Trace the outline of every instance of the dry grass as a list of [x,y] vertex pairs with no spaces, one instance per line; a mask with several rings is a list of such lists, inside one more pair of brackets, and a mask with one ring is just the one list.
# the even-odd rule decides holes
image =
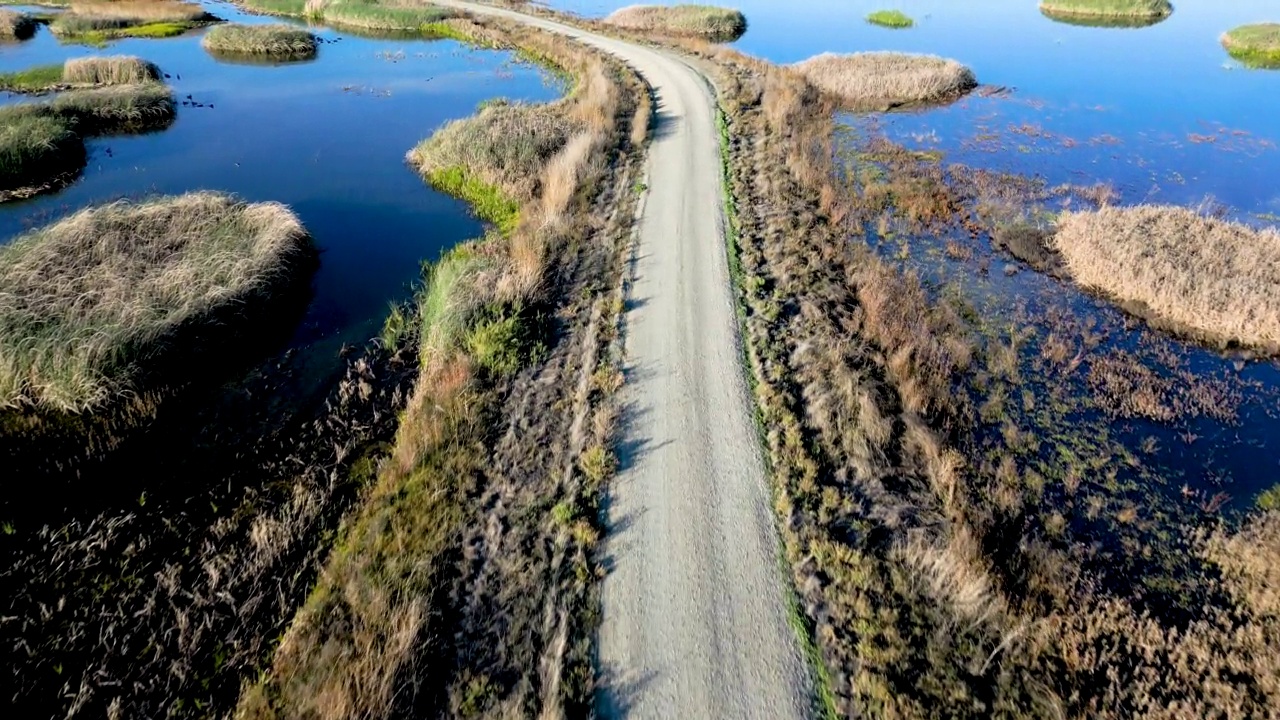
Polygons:
[[161,73],[155,64],[134,56],[106,56],[67,59],[63,67],[63,82],[72,85],[115,85],[144,83],[158,81]]
[[16,11],[0,8],[0,41],[7,40],[21,40],[29,38],[34,34],[36,27],[36,22],[28,16]]
[[[464,172],[470,189],[516,206],[515,218],[481,240],[456,249],[431,266],[410,323],[400,318],[421,343],[421,376],[402,421],[395,447],[310,597],[285,635],[265,678],[241,695],[239,718],[342,718],[396,715],[509,716],[580,714],[591,698],[590,623],[585,614],[594,571],[590,564],[594,487],[586,488],[587,476],[609,466],[586,446],[603,438],[582,428],[597,397],[580,390],[595,373],[602,288],[616,288],[620,269],[612,237],[600,238],[592,212],[603,218],[623,179],[608,179],[606,158],[622,158],[633,107],[619,87],[629,76],[604,55],[526,27],[452,20],[448,33],[490,46],[511,47],[551,60],[578,80],[570,98],[540,108],[498,105],[485,108],[476,118],[443,128],[411,154],[411,162]],[[539,350],[545,314],[554,311],[567,321],[562,342]],[[548,515],[550,506],[576,509]]]
[[1251,67],[1266,68],[1280,68],[1280,23],[1261,23],[1238,27],[1222,35],[1221,43],[1232,57]]
[[316,37],[310,32],[293,26],[281,24],[257,25],[223,24],[209,30],[200,42],[208,52],[237,55],[261,55],[294,58],[306,58],[315,56],[317,47]]
[[1107,207],[1095,212],[1066,212],[1060,217],[1053,242],[1071,276],[1081,285],[1114,298],[1136,312],[1191,335],[1224,344],[1280,348],[1280,232],[1273,229],[1259,230],[1237,223],[1206,217],[1189,209],[1164,206],[1143,206],[1128,208]]
[[199,4],[175,0],[84,0],[71,3],[70,7],[51,22],[49,30],[63,39],[99,41],[123,35],[139,34],[164,36],[177,33],[215,20]]
[[854,109],[878,109],[920,103],[936,103],[956,98],[976,87],[977,82],[971,70],[955,61],[932,56],[885,52],[871,52],[846,55],[825,53],[791,66],[818,88],[838,98],[847,106]]
[[0,249],[0,404],[9,407],[27,405],[81,413],[145,388],[139,386],[147,372],[163,361],[176,341],[209,322],[229,322],[253,304],[266,299],[281,281],[289,279],[309,245],[309,236],[287,208],[274,203],[250,204],[216,193],[196,193],[133,204],[121,202],[83,210],[42,229],[26,233]]
[[605,18],[604,23],[642,32],[673,36],[698,37],[717,42],[733,41],[746,32],[747,24],[745,17],[739,10],[703,5],[678,5],[672,6],[634,5],[618,9]]

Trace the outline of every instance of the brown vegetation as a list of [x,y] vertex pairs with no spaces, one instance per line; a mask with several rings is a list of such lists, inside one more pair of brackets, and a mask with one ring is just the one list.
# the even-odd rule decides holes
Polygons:
[[22,13],[11,10],[0,8],[0,41],[9,40],[22,40],[31,37],[35,32],[36,24],[33,19]]
[[1274,229],[1257,230],[1242,224],[1206,217],[1186,208],[1141,206],[1130,208],[1107,207],[1095,212],[1066,212],[1059,219],[1053,242],[1069,273],[1079,284],[1118,300],[1124,307],[1167,327],[1220,344],[1280,349],[1280,233]]
[[793,65],[793,69],[819,89],[837,98],[848,108],[860,110],[883,109],[913,104],[945,102],[954,99],[977,87],[977,82],[971,70],[955,61],[933,56],[886,52],[867,52],[845,55],[825,53]]
[[[449,168],[466,159],[474,190],[491,182],[518,198],[518,216],[501,232],[451,252],[430,270],[412,324],[421,345],[422,372],[389,457],[314,589],[275,653],[269,674],[243,694],[237,716],[244,718],[349,718],[398,714],[468,716],[554,716],[584,713],[592,700],[591,646],[597,494],[610,466],[606,445],[612,423],[604,383],[592,382],[607,371],[619,292],[636,138],[643,139],[649,104],[635,102],[643,88],[633,73],[601,54],[537,31],[496,22],[452,20],[450,33],[489,45],[520,48],[557,64],[577,80],[571,96],[544,109],[564,122],[537,122],[521,107],[492,107],[415,150],[417,162]],[[457,147],[455,135],[476,138],[492,148]],[[553,311],[563,321],[554,337],[542,323]],[[497,125],[519,130],[514,136],[488,132]],[[555,140],[532,136],[549,129]]]
[[737,10],[704,5],[678,5],[670,6],[648,5],[632,5],[616,10],[604,19],[604,24],[652,34],[682,37],[699,37],[715,42],[726,42],[736,39],[745,33],[747,25],[745,17]]

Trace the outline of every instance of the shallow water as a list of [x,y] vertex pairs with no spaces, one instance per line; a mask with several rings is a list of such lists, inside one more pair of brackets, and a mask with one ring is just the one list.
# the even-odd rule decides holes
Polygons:
[[[744,0],[733,4],[747,15],[749,30],[732,47],[780,63],[795,62],[822,52],[893,50],[943,55],[969,65],[987,88],[947,107],[841,119],[862,136],[873,130],[909,147],[944,152],[944,162],[1041,177],[1050,185],[1108,183],[1118,191],[1121,204],[1147,202],[1218,208],[1235,218],[1261,225],[1280,223],[1280,124],[1280,71],[1249,70],[1229,58],[1217,38],[1236,25],[1280,18],[1269,0],[1181,0],[1169,19],[1146,28],[1088,28],[1062,23],[1041,15],[1034,0],[977,0],[958,4],[949,0],[817,0],[802,4]],[[989,327],[1036,326],[1043,339],[1048,308],[1066,308],[1105,335],[1099,349],[1172,349],[1178,363],[1203,377],[1227,380],[1242,393],[1237,422],[1226,423],[1203,417],[1161,422],[1142,419],[1105,420],[1094,413],[1067,413],[1051,418],[1047,425],[1091,424],[1139,456],[1177,494],[1185,482],[1198,504],[1224,491],[1237,509],[1250,506],[1254,495],[1280,478],[1279,366],[1269,360],[1243,364],[1141,327],[1126,327],[1125,315],[1057,280],[1024,269],[1011,277],[1001,271],[1007,260],[982,238],[974,243],[975,258],[961,261],[946,255],[944,238],[913,238],[907,251],[895,241],[877,247],[935,287],[956,289]],[[625,0],[551,0],[550,6],[595,17],[631,3]],[[868,12],[888,7],[901,9],[917,21],[909,30],[884,29],[863,21]],[[1033,340],[1023,354],[1024,365],[1038,353]],[[1151,437],[1157,442],[1154,454],[1137,450]],[[992,270],[978,271],[985,257]]]
[[[25,43],[0,45],[0,73],[92,54],[133,54],[158,63],[180,101],[176,122],[166,130],[141,136],[119,136],[88,140],[89,164],[82,177],[63,191],[22,202],[0,205],[0,243],[31,226],[46,223],[84,206],[123,197],[208,189],[228,191],[252,201],[278,201],[292,206],[321,248],[321,266],[314,279],[315,297],[291,344],[329,370],[341,344],[358,344],[377,334],[390,303],[405,299],[420,276],[420,262],[437,258],[441,251],[483,232],[462,202],[431,190],[403,160],[409,149],[449,120],[471,115],[479,102],[499,96],[528,101],[545,101],[561,94],[555,80],[545,71],[518,61],[510,52],[473,49],[450,40],[369,39],[330,29],[315,28],[324,41],[315,60],[277,65],[234,63],[212,57],[200,47],[200,32],[164,40],[122,39],[103,49],[61,44],[45,29]],[[245,14],[225,3],[209,3],[210,12],[228,20],[255,23],[281,20]],[[3,105],[24,98],[0,93]]]

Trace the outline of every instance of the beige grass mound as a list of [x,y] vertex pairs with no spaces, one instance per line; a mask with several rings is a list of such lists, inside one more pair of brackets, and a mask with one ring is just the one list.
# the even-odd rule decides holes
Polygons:
[[135,56],[116,55],[112,56],[73,58],[66,60],[63,67],[62,82],[71,85],[123,85],[145,83],[158,81],[161,73],[155,64]]
[[7,9],[0,9],[0,41],[7,40],[17,40],[29,38],[35,32],[36,24],[34,20],[22,13]]
[[978,86],[973,71],[956,61],[934,56],[887,52],[867,52],[844,55],[825,53],[790,66],[819,89],[838,98],[850,109],[884,109],[913,104],[943,102],[960,96]]
[[745,33],[747,25],[745,17],[739,10],[705,5],[680,5],[672,6],[634,5],[619,9],[605,18],[606,23],[630,29],[667,35],[700,37],[715,41],[732,41]]
[[316,55],[317,39],[313,34],[303,29],[283,24],[250,25],[234,24],[224,24],[211,29],[205,34],[201,44],[208,52],[236,55],[287,57],[292,58],[308,58]]
[[1081,285],[1111,296],[1132,311],[1176,331],[1216,343],[1280,349],[1280,233],[1273,229],[1257,230],[1245,225],[1206,217],[1188,209],[1169,206],[1141,206],[1062,214],[1052,241],[1071,276]]
[[212,325],[228,328],[305,265],[299,261],[310,256],[310,238],[296,217],[283,204],[246,203],[218,193],[200,192],[180,196],[159,198],[136,204],[122,201],[83,210],[49,226],[26,233],[0,249],[0,407],[35,406],[68,412],[90,411],[117,397],[141,393],[140,380],[169,353],[183,351],[181,339]]

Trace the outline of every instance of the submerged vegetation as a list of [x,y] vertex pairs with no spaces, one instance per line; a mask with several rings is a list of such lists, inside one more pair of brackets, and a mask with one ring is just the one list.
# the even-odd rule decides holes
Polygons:
[[83,210],[44,228],[31,231],[0,248],[0,407],[31,406],[73,413],[84,412],[145,390],[146,376],[171,359],[169,353],[190,353],[177,338],[190,343],[215,325],[233,327],[306,269],[311,239],[288,208],[274,203],[249,204],[225,195],[204,192],[132,203],[120,202]]
[[0,8],[0,41],[9,40],[24,40],[31,37],[36,29],[36,21],[25,14],[16,11]]
[[316,36],[306,30],[283,24],[257,25],[223,24],[209,30],[202,39],[201,45],[211,53],[237,55],[256,55],[302,59],[315,56],[317,46]]
[[1127,27],[1137,27],[1153,24],[1163,20],[1173,13],[1173,7],[1169,0],[1041,0],[1040,9],[1043,14],[1050,18],[1067,22],[1088,25]]
[[152,63],[133,56],[106,56],[100,57],[70,58],[61,65],[46,65],[0,75],[0,90],[34,93],[46,92],[66,88],[156,82],[160,76],[159,69]]
[[668,6],[646,5],[633,5],[616,10],[604,19],[605,23],[632,30],[679,37],[697,37],[716,42],[725,42],[736,40],[746,32],[747,24],[745,16],[739,10],[705,5],[680,5]]
[[68,10],[61,13],[50,23],[50,31],[63,40],[93,44],[99,44],[112,39],[127,37],[170,37],[216,21],[215,17],[209,14],[199,4],[177,0],[73,0]]
[[794,70],[820,89],[839,99],[844,106],[858,110],[885,109],[906,105],[943,102],[957,98],[976,87],[978,83],[971,70],[955,61],[934,56],[887,52],[867,52],[844,55],[825,53],[793,65]]
[[1222,45],[1233,58],[1250,67],[1270,69],[1280,68],[1280,23],[1261,23],[1238,27],[1224,34],[1221,38]]
[[912,27],[914,23],[913,19],[899,10],[881,10],[870,13],[866,18],[867,22],[879,26],[895,29],[903,29]]
[[1246,225],[1207,217],[1185,208],[1162,206],[1142,206],[1127,208],[1109,207],[1093,212],[1065,212],[1059,219],[1053,242],[1071,276],[1082,285],[1116,299],[1121,305],[1157,323],[1218,344],[1280,349],[1280,233],[1274,229],[1257,230]]

